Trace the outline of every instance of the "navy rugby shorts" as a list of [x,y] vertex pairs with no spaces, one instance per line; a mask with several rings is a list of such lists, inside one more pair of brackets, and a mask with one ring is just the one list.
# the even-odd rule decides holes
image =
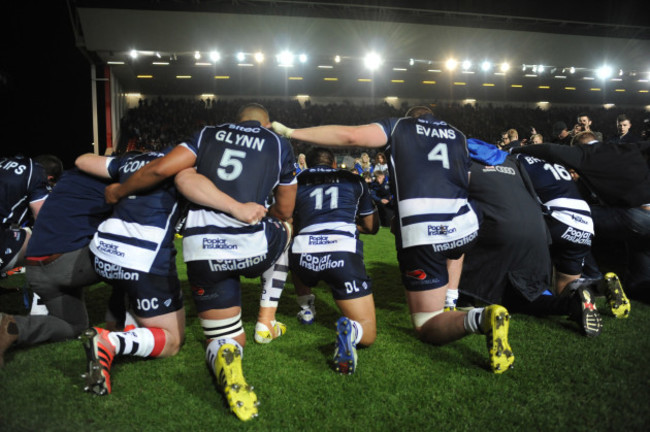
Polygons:
[[291,253],[289,257],[290,269],[305,285],[312,287],[322,280],[331,287],[334,300],[345,300],[363,297],[372,294],[371,281],[366,272],[362,254],[347,252],[321,252],[319,253],[303,253],[297,254]]
[[3,273],[14,268],[17,261],[19,253],[24,243],[27,236],[27,233],[25,229],[17,228],[18,229],[8,228],[0,231],[0,244],[1,248],[0,253],[0,272]]
[[242,259],[210,260],[191,261],[187,262],[187,272],[193,295],[198,312],[214,309],[223,309],[236,306],[241,306],[240,277],[254,278],[258,277],[275,263],[288,245],[288,233],[284,225],[274,218],[266,218],[265,233],[267,239],[268,249],[266,254]]
[[106,282],[115,287],[124,289],[128,295],[131,306],[138,317],[148,318],[162,315],[179,310],[183,307],[183,296],[179,280],[175,270],[170,275],[164,276],[152,274],[122,267],[101,259],[93,255],[93,265],[96,273]]
[[582,274],[584,259],[590,251],[593,237],[591,233],[574,228],[567,225],[554,219],[547,217],[546,219],[549,230],[551,234],[552,242],[550,246],[550,253],[553,264],[556,270],[562,273],[570,275]]

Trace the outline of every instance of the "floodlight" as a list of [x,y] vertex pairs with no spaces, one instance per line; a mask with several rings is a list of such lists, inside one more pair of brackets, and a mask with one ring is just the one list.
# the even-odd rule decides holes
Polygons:
[[604,79],[605,79],[611,76],[612,72],[612,68],[609,66],[605,65],[603,66],[602,66],[596,70],[596,74],[599,78]]
[[451,58],[447,60],[445,64],[447,69],[449,70],[453,70],[455,69],[457,65],[457,61],[455,59],[451,59]]
[[466,60],[462,62],[462,68],[463,70],[467,70],[471,68],[472,64],[471,61],[467,60]]
[[245,61],[246,56],[245,53],[241,52],[239,52],[236,54],[236,58],[238,62],[242,62]]
[[265,58],[264,54],[261,52],[257,52],[254,54],[254,58],[257,63],[261,63],[264,62]]
[[410,58],[409,63],[410,66],[413,66],[415,62],[413,58]]
[[195,59],[198,60],[201,58],[201,55],[199,51],[195,51],[194,56]]
[[138,54],[136,50],[134,49],[130,51],[130,57],[134,59],[138,57]]
[[209,55],[210,59],[215,62],[219,61],[221,57],[220,56],[219,52],[215,51],[211,51]]
[[341,59],[342,58],[338,55],[337,54],[334,58],[334,60],[336,63],[340,63]]
[[571,74],[574,74],[575,72],[575,67],[571,67],[570,70],[569,70]]
[[484,71],[489,71],[492,66],[490,62],[488,61],[484,61],[481,65],[481,69]]
[[379,68],[379,67],[383,62],[382,58],[377,54],[373,52],[369,53],[364,59],[364,63],[366,67],[370,70],[375,70]]
[[277,56],[277,60],[280,66],[292,66],[294,61],[294,55],[289,51],[283,51]]
[[299,55],[299,62],[304,64],[305,63],[307,62],[307,55],[303,53]]
[[500,70],[503,72],[507,72],[510,68],[510,66],[507,62],[503,62],[500,66]]

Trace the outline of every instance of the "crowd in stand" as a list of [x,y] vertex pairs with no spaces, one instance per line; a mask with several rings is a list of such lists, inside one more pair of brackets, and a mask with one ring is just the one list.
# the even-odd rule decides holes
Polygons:
[[[602,132],[604,142],[617,136],[617,116],[621,113],[613,109],[586,107],[552,107],[546,110],[511,106],[473,105],[449,104],[435,104],[433,108],[437,115],[464,132],[468,138],[477,138],[496,145],[504,132],[513,129],[518,131],[520,141],[529,140],[534,133],[541,134],[545,142],[553,142],[553,124],[564,122],[570,132],[576,123],[578,114],[587,113],[592,122],[591,129]],[[240,100],[199,100],[158,98],[141,100],[137,108],[130,109],[121,121],[121,133],[119,146],[132,146],[155,149],[174,144],[191,135],[207,124],[220,124],[231,121],[235,116],[238,108],[248,101]],[[300,127],[306,127],[327,124],[354,125],[368,123],[381,118],[403,116],[407,106],[397,108],[385,102],[372,105],[364,105],[362,109],[350,102],[322,104],[313,104],[308,101],[302,105],[296,100],[261,100],[262,104],[267,107],[274,120]],[[642,109],[624,109],[632,125],[632,130],[638,136],[649,125],[644,122],[650,115]],[[305,153],[308,148],[306,144],[293,142],[295,154]],[[348,153],[338,151],[337,156]]]

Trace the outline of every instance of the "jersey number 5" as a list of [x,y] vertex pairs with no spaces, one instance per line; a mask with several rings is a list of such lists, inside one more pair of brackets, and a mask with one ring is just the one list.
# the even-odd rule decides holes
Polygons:
[[232,181],[239,177],[243,169],[243,165],[240,159],[244,159],[247,154],[243,151],[226,148],[220,162],[220,167],[217,171],[218,177],[225,181]]

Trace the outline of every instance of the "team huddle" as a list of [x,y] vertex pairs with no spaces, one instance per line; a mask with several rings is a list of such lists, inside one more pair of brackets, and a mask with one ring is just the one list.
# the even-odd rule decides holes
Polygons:
[[[49,313],[14,316],[0,313],[0,367],[8,347],[81,337],[87,360],[85,391],[100,395],[111,393],[111,367],[117,356],[166,357],[175,355],[183,345],[185,326],[184,298],[176,268],[175,234],[181,234],[189,284],[206,340],[206,362],[235,415],[244,421],[258,416],[258,398],[243,376],[242,359],[246,338],[242,322],[240,277],[261,277],[261,299],[253,340],[265,344],[286,333],[286,325],[276,320],[275,313],[289,272],[295,285],[301,323],[312,323],[316,314],[311,288],[322,281],[329,285],[341,315],[337,322],[332,367],[341,374],[353,374],[358,365],[357,346],[373,345],[377,332],[372,281],[365,268],[360,234],[375,234],[379,228],[379,215],[363,177],[337,168],[335,156],[327,147],[351,146],[379,149],[387,156],[389,183],[396,202],[390,231],[394,234],[398,262],[413,327],[421,341],[442,346],[470,334],[485,335],[490,369],[498,374],[508,371],[516,359],[508,341],[510,311],[544,315],[567,315],[576,321],[579,331],[588,336],[598,336],[603,325],[593,297],[605,294],[610,312],[619,319],[629,316],[630,303],[616,274],[584,278],[585,262],[598,272],[590,248],[593,236],[600,235],[599,223],[566,167],[576,170],[584,183],[597,187],[584,159],[543,144],[516,149],[510,154],[482,141],[470,139],[422,106],[411,108],[403,118],[391,118],[363,126],[322,126],[295,130],[271,120],[263,106],[249,103],[240,109],[235,123],[204,127],[196,136],[162,152],[132,153],[116,156],[81,155],[74,168],[63,173],[50,193],[46,175],[28,159],[0,158],[0,173],[11,171],[11,177],[3,174],[3,202],[2,272],[24,264],[28,286]],[[106,328],[90,327],[82,289],[102,279],[114,289],[108,309]],[[297,175],[290,138],[315,145],[305,158],[307,167]],[[624,208],[641,209],[635,218],[650,218],[650,187],[627,201]],[[649,280],[633,268],[629,279],[639,291]],[[458,307],[459,292],[473,306]],[[31,210],[33,229],[25,228]],[[587,133],[582,138],[587,145],[593,139]],[[650,182],[647,168],[641,182]]]

